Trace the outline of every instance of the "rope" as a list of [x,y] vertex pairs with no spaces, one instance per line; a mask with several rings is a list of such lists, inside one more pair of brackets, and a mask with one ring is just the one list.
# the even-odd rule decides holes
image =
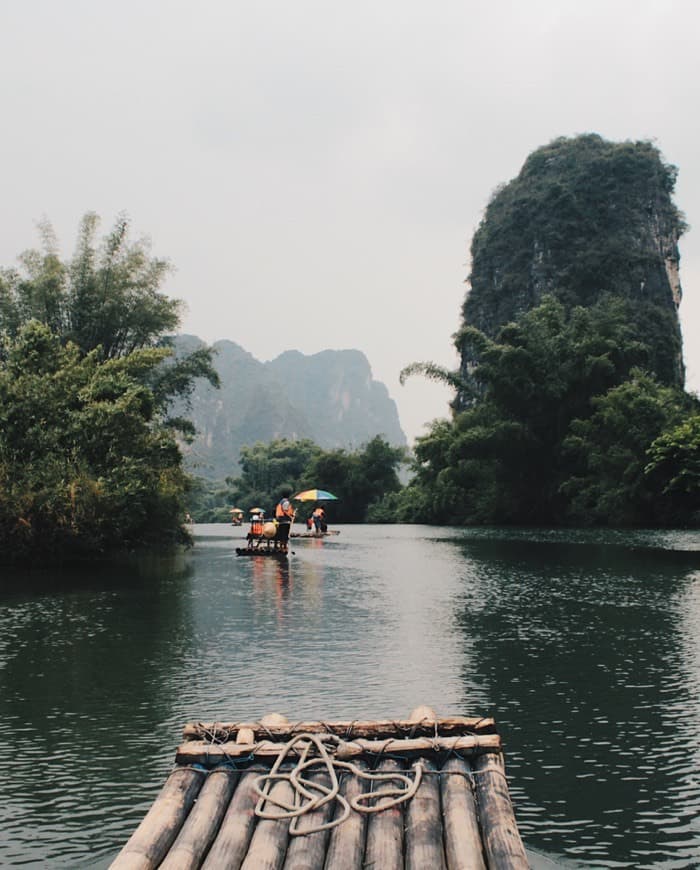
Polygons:
[[[260,818],[276,820],[287,819],[291,821],[289,832],[292,836],[304,835],[329,829],[342,823],[349,817],[351,808],[365,814],[379,812],[409,800],[414,796],[420,784],[425,767],[419,760],[414,766],[414,777],[391,771],[371,773],[350,762],[343,761],[331,755],[327,742],[337,747],[338,737],[323,734],[324,740],[317,735],[305,733],[293,737],[278,756],[270,772],[256,778],[253,787],[259,797],[254,813]],[[378,783],[397,782],[402,785],[367,791],[349,800],[340,793],[338,771],[348,771],[359,778]],[[301,817],[319,809],[334,800],[340,804],[341,811],[334,820],[310,825],[301,830],[299,822]],[[277,782],[287,782],[293,790],[293,803],[289,803],[271,792]],[[316,768],[327,775],[330,786],[304,775]],[[293,769],[289,772],[280,770],[282,765],[293,753],[299,757]],[[265,809],[268,803],[275,809]]]

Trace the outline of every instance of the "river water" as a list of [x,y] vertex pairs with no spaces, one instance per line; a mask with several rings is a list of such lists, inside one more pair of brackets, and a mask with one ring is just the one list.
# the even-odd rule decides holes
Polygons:
[[506,767],[521,833],[534,862],[541,853],[563,866],[688,868],[700,866],[700,533],[477,530],[410,526],[345,526],[335,539],[297,541],[289,561],[235,558],[233,548],[242,531],[228,526],[197,526],[195,549],[175,559],[151,559],[108,569],[31,574],[3,571],[0,587],[0,740],[5,749],[0,827],[0,866],[105,867],[138,824],[169,772],[184,722],[195,720],[241,720],[277,710],[292,719],[402,717],[420,703],[430,704],[439,714],[494,715],[505,743]]

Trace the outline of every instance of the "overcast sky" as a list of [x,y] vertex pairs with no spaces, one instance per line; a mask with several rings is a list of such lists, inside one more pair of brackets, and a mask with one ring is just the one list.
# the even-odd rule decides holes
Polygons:
[[170,258],[176,268],[165,290],[188,303],[182,329],[210,341],[230,338],[264,361],[291,347],[309,354],[328,348],[360,348],[399,406],[400,420],[411,441],[430,419],[447,415],[448,390],[417,378],[401,388],[397,374],[409,361],[430,360],[452,367],[458,362],[450,340],[459,325],[472,236],[494,187],[515,177],[530,151],[558,136],[592,131],[612,140],[651,139],[680,171],[675,198],[692,228],[681,241],[682,321],[689,389],[700,390],[700,118],[698,111],[700,4],[693,0],[541,0],[475,2],[471,0],[293,0],[118,0],[0,0],[1,190],[0,265],[13,266],[20,251],[37,244],[36,222],[46,215],[54,225],[66,255],[73,251],[79,219],[88,209],[98,212],[107,231],[120,211],[129,213],[135,236],[150,236],[154,254]]

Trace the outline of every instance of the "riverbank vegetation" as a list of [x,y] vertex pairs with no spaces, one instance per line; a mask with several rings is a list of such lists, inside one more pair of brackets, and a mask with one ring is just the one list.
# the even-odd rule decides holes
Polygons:
[[[328,502],[325,506],[333,522],[364,522],[373,504],[378,503],[383,496],[399,492],[401,486],[397,471],[406,458],[406,450],[392,446],[381,436],[376,436],[357,451],[339,449],[325,450],[307,439],[295,441],[280,439],[267,443],[258,442],[242,448],[240,458],[241,475],[217,484],[200,479],[196,481],[189,502],[191,515],[196,522],[230,522],[230,507],[237,506],[246,511],[252,507],[260,507],[270,514],[283,491],[297,492],[312,488],[322,488],[337,496],[337,501]],[[303,520],[313,509],[313,504],[296,503],[299,519]]]
[[652,525],[700,526],[700,402],[683,390],[684,372],[677,306],[680,301],[677,241],[687,227],[672,199],[677,170],[665,163],[652,143],[611,143],[591,134],[569,139],[559,139],[529,155],[518,177],[495,192],[472,242],[471,286],[463,307],[463,322],[454,339],[462,360],[459,371],[447,372],[430,363],[412,363],[402,376],[420,373],[443,381],[455,389],[452,419],[434,422],[415,446],[414,479],[404,491],[390,494],[368,513],[371,520],[458,523],[637,526]]
[[470,340],[476,364],[473,373],[478,395],[469,408],[435,424],[415,445],[414,478],[405,490],[388,496],[369,513],[373,521],[420,521],[445,523],[643,526],[648,525],[696,525],[700,519],[700,401],[680,388],[663,385],[644,367],[649,355],[646,346],[633,337],[620,299],[603,300],[589,309],[578,307],[569,312],[551,296],[516,322],[504,327],[495,342],[473,328],[459,338]]
[[42,561],[107,555],[140,547],[167,547],[188,541],[182,525],[188,480],[177,440],[192,434],[191,423],[168,412],[174,400],[189,396],[196,376],[217,382],[207,347],[175,361],[167,337],[179,323],[180,305],[159,290],[169,270],[168,262],[151,257],[146,240],[130,241],[127,220],[121,217],[103,241],[97,241],[98,218],[90,213],[82,221],[75,255],[67,261],[61,260],[50,225],[41,225],[43,248],[22,254],[19,268],[0,271],[0,549],[3,561]]

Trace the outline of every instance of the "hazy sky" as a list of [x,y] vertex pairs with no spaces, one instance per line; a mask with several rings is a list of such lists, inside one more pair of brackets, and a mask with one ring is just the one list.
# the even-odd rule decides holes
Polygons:
[[397,402],[403,427],[412,441],[430,419],[447,415],[448,390],[417,378],[400,388],[398,371],[414,359],[457,365],[450,337],[458,329],[469,264],[469,243],[494,187],[516,175],[529,152],[558,136],[593,131],[613,140],[654,139],[666,159],[680,168],[675,198],[692,228],[681,241],[682,319],[689,388],[700,390],[700,124],[698,110],[700,5],[694,0],[490,0],[352,0],[247,0],[118,0],[0,0],[1,188],[0,265],[13,266],[19,252],[38,243],[35,222],[46,215],[54,225],[66,254],[72,252],[81,215],[90,209],[101,215],[105,232],[121,210],[129,213],[136,236],[151,236],[154,254],[170,257],[176,269],[165,290],[188,303],[182,329],[210,341],[231,338],[264,361],[291,347],[308,354],[328,348],[359,348]]

